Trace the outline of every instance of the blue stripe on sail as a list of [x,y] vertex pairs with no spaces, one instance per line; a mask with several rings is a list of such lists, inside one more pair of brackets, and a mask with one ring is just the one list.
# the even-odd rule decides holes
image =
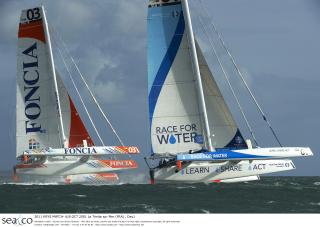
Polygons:
[[162,62],[154,80],[153,83],[152,87],[149,94],[149,109],[150,125],[152,122],[152,120],[154,112],[155,107],[160,93],[165,80],[170,69],[175,58],[181,43],[185,27],[185,23],[183,13],[181,13],[179,17],[179,19],[177,27],[175,33]]
[[148,43],[148,94],[149,94],[156,76],[158,72],[162,62],[167,52],[171,42],[175,34],[179,20],[180,13],[177,17],[173,12],[181,12],[182,10],[181,4],[172,6],[166,7],[149,8],[148,13],[148,25],[147,27]]

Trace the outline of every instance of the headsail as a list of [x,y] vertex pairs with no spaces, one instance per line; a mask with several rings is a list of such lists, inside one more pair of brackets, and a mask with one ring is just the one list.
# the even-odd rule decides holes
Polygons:
[[[148,23],[148,76],[149,110],[150,124],[152,148],[154,153],[162,154],[167,153],[174,154],[206,149],[208,145],[204,144],[203,115],[199,107],[197,92],[196,82],[189,50],[189,46],[182,6],[180,0],[171,0],[167,1],[157,0],[149,0]],[[214,135],[212,140],[217,148],[221,147],[230,146],[234,147],[234,140],[245,146],[243,139],[230,112],[225,103],[199,48],[197,48],[201,67],[201,74],[211,131]]]
[[59,90],[60,102],[62,114],[62,118],[64,126],[65,133],[68,143],[68,147],[83,147],[83,140],[86,140],[88,146],[94,146],[93,140],[91,138],[76,108],[61,79],[57,71],[56,73],[58,88]]
[[213,147],[220,148],[226,147],[231,148],[248,148],[235,121],[233,118],[231,113],[217,85],[199,46],[196,42],[197,55],[198,55],[199,64],[205,99],[209,121],[209,125],[211,133],[213,133],[212,138]]
[[[53,76],[50,67],[48,44],[48,40],[45,34],[44,15],[42,7],[37,7],[31,9],[23,10],[20,19],[18,38],[17,75],[17,91],[16,122],[16,138],[17,142],[16,153],[17,157],[22,154],[25,150],[38,148],[51,147],[56,148],[63,147],[63,141],[61,139],[57,107],[57,99],[55,95]],[[83,124],[78,115],[61,79],[57,76],[57,82],[59,90],[59,95],[65,131],[69,145],[73,146],[82,144],[82,140],[86,139],[90,145],[92,142]]]

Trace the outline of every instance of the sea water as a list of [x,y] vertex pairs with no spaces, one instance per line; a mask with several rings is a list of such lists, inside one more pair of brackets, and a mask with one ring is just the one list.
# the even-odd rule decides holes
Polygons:
[[227,184],[157,184],[153,185],[141,184],[101,185],[97,186],[91,185],[59,185],[52,183],[24,183],[16,184],[2,176],[0,186],[0,213],[122,213],[320,213],[320,177],[261,177],[261,181]]

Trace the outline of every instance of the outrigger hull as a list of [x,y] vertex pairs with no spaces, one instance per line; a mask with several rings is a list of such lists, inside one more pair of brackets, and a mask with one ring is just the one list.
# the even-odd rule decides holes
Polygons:
[[16,174],[40,175],[53,176],[62,176],[80,174],[102,173],[106,172],[122,170],[127,169],[134,169],[138,167],[137,163],[133,160],[116,160],[98,159],[94,159],[84,160],[83,158],[75,157],[60,157],[60,160],[53,160],[53,158],[49,158],[45,162],[41,163],[23,164],[19,164],[15,166]]
[[106,173],[101,173],[85,174],[69,175],[66,177],[65,178],[64,183],[67,184],[114,184],[118,182],[119,182],[119,178],[117,174],[116,173],[112,173],[108,172]]
[[155,182],[180,182],[193,183],[202,182],[209,183],[220,182],[224,182],[228,183],[228,180],[233,183],[232,179],[236,179],[234,182],[238,182],[252,180],[254,179],[259,180],[258,175],[277,172],[285,171],[295,169],[293,162],[289,159],[281,159],[279,160],[275,159],[273,160],[244,160],[236,162],[232,161],[212,162],[192,162],[188,164],[183,165],[181,170],[178,169],[177,166],[173,166],[156,170],[154,174]]

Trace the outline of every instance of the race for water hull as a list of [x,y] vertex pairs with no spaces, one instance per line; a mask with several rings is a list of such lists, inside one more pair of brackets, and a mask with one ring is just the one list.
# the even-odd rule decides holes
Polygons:
[[[151,183],[160,181],[199,182],[237,182],[260,179],[257,175],[295,169],[293,162],[287,158],[312,156],[313,154],[309,147],[283,147],[244,79],[241,77],[250,95],[274,136],[279,143],[280,147],[259,148],[253,132],[227,75],[225,77],[237,102],[250,133],[255,142],[254,147],[249,139],[245,139],[232,114],[215,80],[214,70],[211,70],[197,40],[194,35],[189,8],[188,0],[149,0],[147,25],[148,35],[148,91],[151,146],[150,163],[150,177]],[[236,68],[236,72],[241,73],[232,56],[225,46],[220,34],[216,32],[223,47],[227,52]],[[218,55],[216,55],[222,71],[226,74]]]
[[180,171],[176,166],[172,166],[167,168],[163,168],[156,170],[154,174],[155,182],[165,182],[176,181],[193,183],[200,182],[212,183],[216,182],[219,183],[229,179],[238,179],[238,181],[234,180],[234,182],[238,182],[252,180],[249,178],[245,178],[253,176],[255,180],[259,180],[259,178],[255,176],[257,175],[270,173],[284,171],[295,169],[295,167],[292,161],[287,159],[275,160],[254,160],[253,161],[245,160],[237,162],[231,161],[223,161],[218,163],[206,162],[189,162],[184,163]]

